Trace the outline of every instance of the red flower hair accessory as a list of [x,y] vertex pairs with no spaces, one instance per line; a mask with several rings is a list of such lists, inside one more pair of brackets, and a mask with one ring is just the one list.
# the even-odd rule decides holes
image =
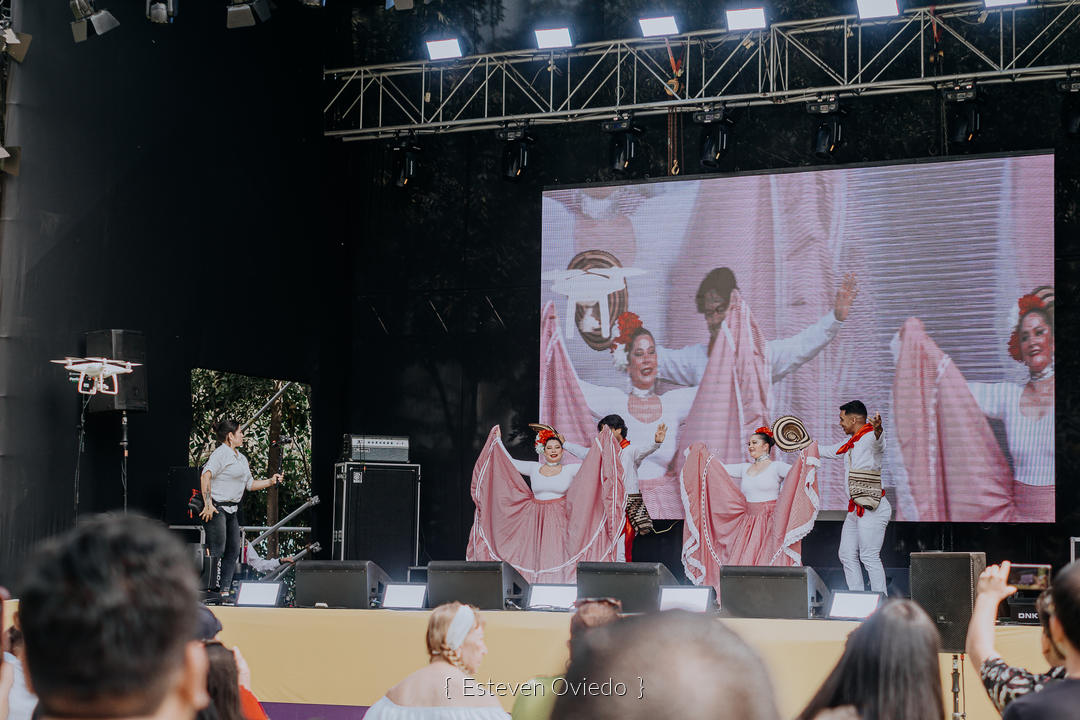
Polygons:
[[643,324],[640,318],[637,314],[630,311],[626,311],[619,315],[617,321],[620,333],[612,342],[610,348],[612,353],[620,345],[627,345],[630,341],[632,334],[637,330],[642,328]]
[[765,435],[771,438],[774,437],[772,430],[767,427],[763,426],[758,428],[754,432],[754,434],[760,434]]
[[1011,357],[1017,362],[1023,362],[1020,345],[1019,330],[1020,323],[1027,314],[1036,311],[1047,312],[1047,306],[1044,299],[1033,293],[1022,296],[1018,300],[1018,306],[1019,312],[1017,318],[1017,324],[1010,336],[1008,343],[1008,350]]

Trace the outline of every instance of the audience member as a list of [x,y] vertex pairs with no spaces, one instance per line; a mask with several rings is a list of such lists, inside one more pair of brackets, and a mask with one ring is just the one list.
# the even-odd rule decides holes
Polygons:
[[38,714],[43,718],[145,718],[155,720],[189,720],[210,701],[206,690],[207,656],[202,643],[192,641],[196,623],[196,580],[187,550],[165,527],[142,516],[109,514],[82,520],[76,529],[41,544],[26,564],[20,590],[20,622],[25,642],[26,668],[39,700]]
[[631,617],[589,631],[572,649],[572,659],[551,716],[555,720],[658,720],[666,718],[693,718],[697,720],[777,720],[778,714],[767,670],[756,654],[717,618],[683,611]]
[[816,694],[799,716],[797,720],[820,720],[847,717],[865,720],[944,720],[944,709],[939,661],[940,637],[931,619],[919,606],[908,600],[888,601],[850,634],[841,658]]
[[[3,656],[4,670],[10,673],[11,683],[6,692],[8,704],[8,712],[6,720],[30,720],[37,703],[37,698],[27,685],[25,673],[25,645],[22,634],[18,627],[18,617],[16,613],[15,624],[7,630],[6,637],[5,651]],[[3,680],[0,680],[0,692],[4,692]]]
[[[268,716],[261,704],[253,692],[251,685],[251,675],[249,667],[238,647],[234,646],[231,651],[234,657],[239,687],[240,710],[245,720],[267,720]],[[222,625],[211,609],[200,603],[198,611],[198,618],[195,638],[207,644],[217,642],[217,635],[222,629]],[[202,714],[201,720],[215,720],[212,707]]]
[[365,720],[504,720],[510,718],[492,692],[472,678],[487,652],[484,642],[483,623],[476,608],[456,601],[436,607],[429,618],[427,633],[428,664],[408,676],[389,690],[365,714]]
[[1007,704],[1002,720],[1027,720],[1037,718],[1053,718],[1057,720],[1071,720],[1080,719],[1080,561],[1074,561],[1061,570],[1054,579],[1050,590],[1053,607],[1048,620],[1051,640],[1064,656],[1065,678],[1046,684],[1042,691],[1029,693]]
[[1050,636],[1049,619],[1052,613],[1052,603],[1049,590],[1042,592],[1035,606],[1044,632],[1041,637],[1042,653],[1050,668],[1048,673],[1034,673],[1026,669],[1008,665],[1000,656],[994,646],[994,628],[1000,602],[1015,593],[1017,589],[1007,583],[1011,565],[1006,561],[1001,564],[987,567],[979,577],[975,603],[967,634],[966,651],[970,660],[978,671],[988,694],[999,713],[1003,713],[1007,705],[1017,697],[1040,690],[1049,682],[1065,677],[1064,658]]
[[[580,599],[570,620],[568,647],[572,661],[575,647],[589,630],[613,622],[619,618],[621,610],[621,602],[616,599]],[[519,692],[515,698],[512,713],[513,720],[547,720],[551,715],[557,695],[555,682],[565,675],[536,677],[532,680],[528,692]]]
[[240,691],[237,663],[234,653],[218,641],[205,642],[209,665],[207,680],[207,687],[210,698],[210,706],[199,715],[204,720],[246,720],[241,708]]

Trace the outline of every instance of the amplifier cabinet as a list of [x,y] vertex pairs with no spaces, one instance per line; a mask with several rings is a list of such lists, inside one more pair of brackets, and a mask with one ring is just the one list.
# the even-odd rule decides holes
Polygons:
[[408,576],[408,567],[418,565],[418,533],[421,468],[419,464],[360,462],[335,463],[332,558],[336,560],[368,560],[376,562],[395,582],[404,582]]
[[340,459],[344,462],[366,462],[409,463],[409,438],[401,436],[361,435],[346,434],[343,438],[342,455]]

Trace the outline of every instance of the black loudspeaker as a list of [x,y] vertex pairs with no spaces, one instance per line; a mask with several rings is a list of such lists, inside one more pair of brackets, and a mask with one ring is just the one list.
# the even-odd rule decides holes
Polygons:
[[333,537],[332,558],[339,560],[374,559],[396,581],[402,582],[407,579],[409,567],[417,564],[420,466],[415,464],[383,463],[348,463],[335,464]]
[[654,612],[659,610],[659,596],[661,586],[678,584],[672,574],[663,563],[630,562],[626,563],[582,562],[577,564],[577,595],[578,599],[611,597],[621,601],[623,612],[630,613]]
[[296,563],[295,574],[295,603],[297,607],[313,607],[320,603],[332,608],[368,609],[373,606],[371,602],[381,597],[383,589],[390,579],[380,566],[371,561],[314,561],[302,560]]
[[911,599],[925,610],[938,628],[941,638],[943,651],[950,653],[965,653],[966,636],[974,605],[978,577],[986,567],[985,553],[979,552],[917,552],[910,555],[910,577]]
[[92,395],[87,410],[91,412],[120,411],[148,411],[148,403],[146,355],[146,345],[145,336],[139,331],[112,329],[86,332],[86,357],[101,357],[138,363],[131,372],[117,376],[117,395],[98,394]]
[[446,603],[456,601],[472,605],[484,610],[522,609],[530,586],[515,569],[506,562],[491,561],[479,562],[453,561],[430,561],[427,567],[428,605],[433,608]]
[[799,618],[804,619],[823,616],[826,612],[830,595],[828,588],[812,567],[727,566],[720,569],[720,604],[723,612],[734,617],[759,618]]

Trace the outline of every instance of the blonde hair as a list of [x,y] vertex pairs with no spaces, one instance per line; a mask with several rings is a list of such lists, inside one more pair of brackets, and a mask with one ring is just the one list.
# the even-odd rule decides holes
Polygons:
[[[464,673],[469,674],[476,669],[471,670],[466,667],[460,656],[460,648],[454,649],[447,644],[447,635],[451,624],[459,609],[466,605],[457,601],[438,606],[432,611],[427,628],[426,641],[429,654],[432,658],[442,657]],[[467,605],[474,612],[475,622],[470,631],[482,626],[483,622],[480,617],[478,607]]]

